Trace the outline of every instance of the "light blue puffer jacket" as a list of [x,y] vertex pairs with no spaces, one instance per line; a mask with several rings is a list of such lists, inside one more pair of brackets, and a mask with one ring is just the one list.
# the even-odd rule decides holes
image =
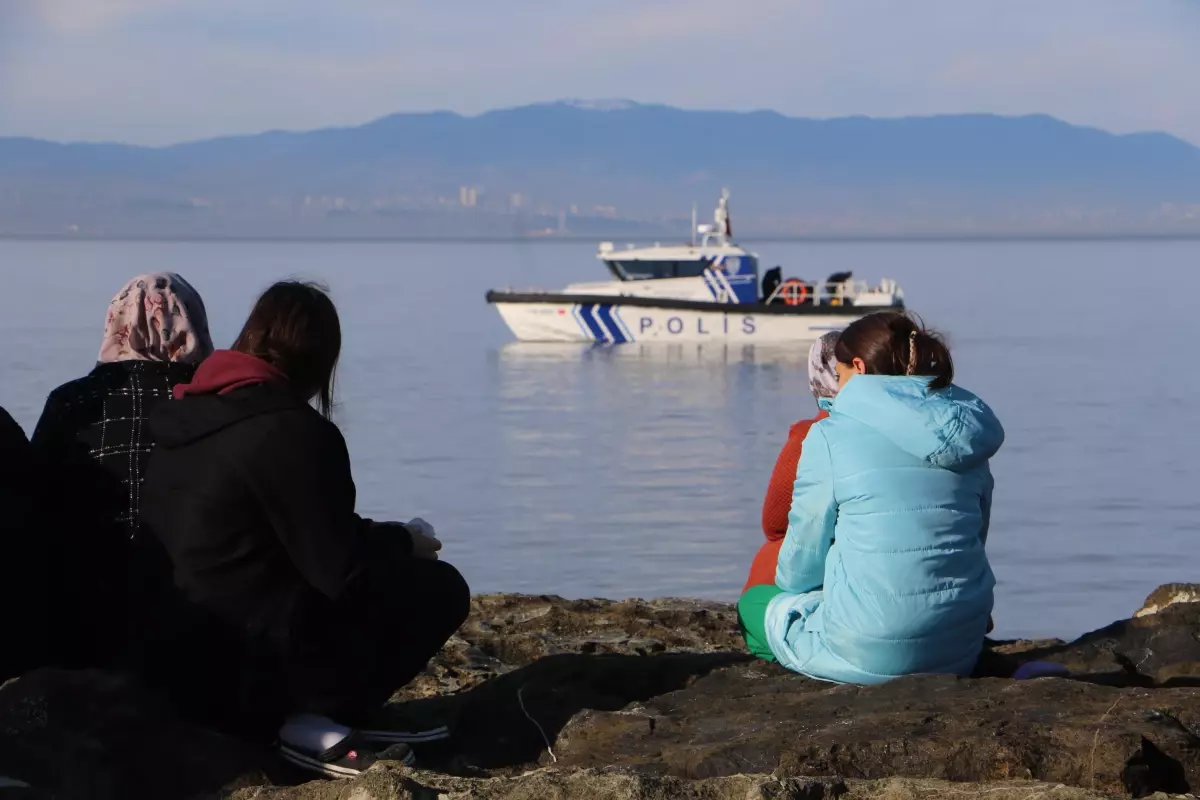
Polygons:
[[776,582],[783,591],[767,608],[766,629],[771,649],[782,665],[815,678],[844,683],[871,684],[912,673],[970,674],[980,654],[993,602],[994,577],[984,550],[989,521],[993,481],[987,461],[1002,445],[1004,432],[992,410],[975,395],[956,387],[930,392],[928,378],[855,375],[832,402],[830,417],[813,425],[803,445],[786,537],[780,552]]

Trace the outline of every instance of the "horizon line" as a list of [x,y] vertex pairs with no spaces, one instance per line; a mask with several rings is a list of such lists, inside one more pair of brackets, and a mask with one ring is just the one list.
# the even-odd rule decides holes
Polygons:
[[[0,242],[61,243],[65,242],[100,243],[229,244],[585,244],[596,245],[597,238],[580,235],[550,236],[339,236],[218,235],[212,236],[144,235],[0,234]],[[755,237],[752,244],[868,244],[1041,243],[1074,243],[1136,241],[1147,242],[1200,241],[1200,232],[1115,232],[1081,232],[1043,233],[917,233],[774,235]],[[662,237],[632,236],[621,240],[637,243],[662,241]]]

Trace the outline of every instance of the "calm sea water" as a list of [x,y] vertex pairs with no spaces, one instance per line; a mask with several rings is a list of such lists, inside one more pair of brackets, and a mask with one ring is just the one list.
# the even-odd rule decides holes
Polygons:
[[[380,518],[427,517],[475,589],[611,597],[681,595],[734,599],[761,534],[757,524],[766,481],[790,423],[815,413],[804,370],[806,348],[633,346],[611,349],[511,344],[508,331],[482,298],[488,287],[562,284],[603,275],[587,244],[269,244],[0,242],[0,401],[31,431],[49,390],[91,369],[109,297],[133,274],[159,269],[181,272],[205,295],[217,344],[229,344],[259,290],[285,275],[321,279],[331,286],[342,313],[345,340],[338,419],[349,441],[363,514]],[[1200,469],[1194,448],[1200,423],[1200,369],[1190,352],[1200,332],[1195,316],[1200,287],[1200,242],[771,244],[758,248],[765,265],[784,264],[785,274],[816,278],[846,268],[871,281],[892,276],[904,286],[910,306],[951,337],[961,383],[995,406],[1009,438],[993,464],[997,485],[990,550],[999,580],[997,634],[1071,636],[1127,615],[1160,582],[1200,580]]]

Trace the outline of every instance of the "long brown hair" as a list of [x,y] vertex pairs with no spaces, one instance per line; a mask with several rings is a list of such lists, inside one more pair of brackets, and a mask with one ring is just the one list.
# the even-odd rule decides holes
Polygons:
[[340,354],[341,334],[339,317],[326,287],[312,282],[281,281],[268,288],[258,299],[232,349],[263,359],[285,373],[293,387],[306,398],[315,398],[318,410],[327,418],[332,415],[336,366]]
[[930,389],[942,389],[948,387],[954,379],[954,368],[950,352],[942,337],[934,331],[927,330],[920,320],[903,312],[877,312],[861,318],[848,326],[840,335],[835,348],[835,356],[840,363],[851,364],[855,358],[863,360],[867,374],[931,376]]

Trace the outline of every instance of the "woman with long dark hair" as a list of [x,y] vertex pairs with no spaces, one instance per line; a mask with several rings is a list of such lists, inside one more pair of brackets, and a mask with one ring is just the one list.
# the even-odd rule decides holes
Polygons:
[[841,332],[835,350],[840,387],[827,418],[815,423],[806,437],[795,480],[787,533],[780,551],[774,587],[750,589],[738,604],[747,644],[755,654],[817,679],[870,685],[913,673],[971,674],[981,653],[993,603],[994,578],[985,552],[991,509],[993,482],[988,463],[1004,441],[1003,429],[991,409],[975,395],[954,385],[951,355],[941,338],[904,313],[884,312],[863,317]]
[[334,377],[341,346],[340,322],[332,301],[319,286],[285,281],[269,288],[257,302],[231,350],[216,352],[151,420],[158,443],[144,492],[142,516],[171,556],[177,585],[207,633],[199,638],[212,644],[201,675],[221,722],[251,731],[277,732],[281,754],[296,765],[332,776],[353,776],[370,765],[379,746],[444,738],[445,728],[408,733],[364,730],[363,722],[397,690],[415,677],[467,617],[470,599],[466,583],[454,568],[436,559],[440,545],[425,524],[374,523],[355,514],[355,491],[346,443],[331,420]]

